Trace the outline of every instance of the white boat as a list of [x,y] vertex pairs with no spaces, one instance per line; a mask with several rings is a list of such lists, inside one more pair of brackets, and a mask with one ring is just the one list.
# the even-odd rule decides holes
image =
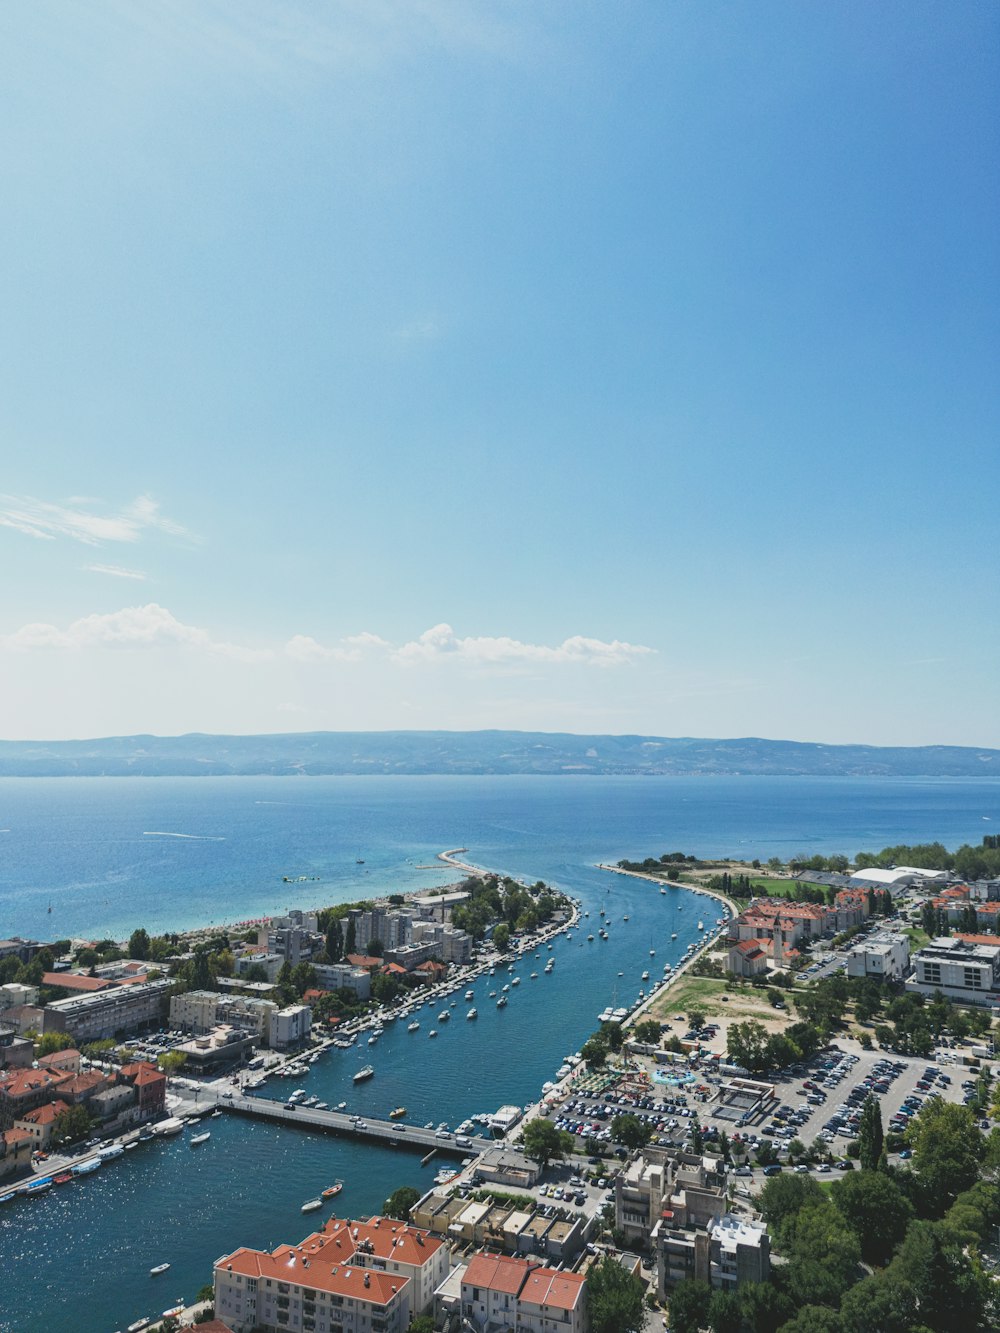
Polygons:
[[189,1141],[189,1146],[193,1147],[208,1141],[211,1137],[211,1131],[206,1131],[193,1136]]
[[176,1117],[171,1117],[153,1126],[153,1132],[161,1136],[171,1136],[180,1133],[184,1127],[184,1122],[180,1119]]
[[650,979],[650,974],[648,970],[644,970],[641,976],[641,980],[645,982]]
[[323,1202],[321,1198],[315,1198],[305,1202],[301,1207],[300,1211],[304,1213],[312,1212],[322,1208]]
[[436,1038],[438,1034],[435,1029],[431,1029],[429,1033],[429,1038]]
[[439,1023],[441,1023],[449,1021],[451,1016],[449,1010],[443,1010],[438,1016]]
[[699,921],[698,924],[698,928],[699,930],[703,930],[705,929],[705,925],[704,921]]
[[162,1313],[161,1318],[175,1318],[182,1314],[186,1307],[182,1298],[178,1303]]
[[147,1317],[135,1321],[128,1326],[127,1333],[137,1333],[149,1327],[150,1319]]
[[407,1030],[410,1032],[414,1032],[420,1029],[420,1022],[415,1020],[408,1025]]
[[532,972],[530,975],[530,979],[538,979],[539,974],[536,972]]
[[677,938],[677,934],[678,933],[674,932],[671,935],[671,939],[675,939]]
[[465,1000],[470,1001],[474,999],[474,990],[470,989],[465,992]]
[[478,1010],[474,1007],[468,1011],[467,1016],[467,1020],[475,1020],[478,1016]]
[[[512,980],[512,985],[517,987],[520,983],[520,978],[515,976]],[[531,975],[532,978],[536,978],[538,974],[534,972]]]
[[169,1270],[171,1266],[170,1263],[165,1262],[155,1266],[150,1269],[150,1275],[155,1276]]
[[502,995],[498,998],[496,1006],[498,1009],[506,1007],[508,1001],[506,995]]
[[353,1082],[357,1083],[368,1079],[374,1076],[375,1070],[371,1065],[367,1065],[353,1075]]

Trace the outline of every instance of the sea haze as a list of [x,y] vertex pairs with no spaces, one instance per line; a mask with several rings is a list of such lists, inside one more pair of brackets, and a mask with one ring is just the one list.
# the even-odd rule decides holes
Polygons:
[[0,741],[0,776],[410,775],[424,774],[687,775],[918,776],[1000,776],[1000,750],[955,746],[884,747],[860,745],[834,745],[754,738],[712,739],[506,731],[388,731],[384,732],[322,732],[237,736],[195,734],[165,737],[147,735],[50,742]]
[[441,884],[455,877],[444,868],[427,869],[439,850],[462,845],[477,864],[578,890],[595,862],[674,851],[750,858],[879,849],[888,844],[939,839],[951,847],[1000,829],[1000,780],[746,777],[589,777],[424,777],[210,778],[0,779],[0,937],[124,937],[139,924],[154,931],[259,917],[292,906],[319,905]]

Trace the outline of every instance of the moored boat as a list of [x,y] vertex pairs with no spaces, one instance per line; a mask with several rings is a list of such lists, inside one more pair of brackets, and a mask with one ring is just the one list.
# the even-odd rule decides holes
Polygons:
[[211,1138],[211,1131],[206,1131],[193,1136],[190,1140],[188,1145],[192,1147],[203,1143],[207,1141]]
[[367,1065],[353,1075],[353,1082],[357,1083],[368,1079],[374,1076],[375,1071],[373,1066]]
[[406,1108],[401,1106],[393,1109],[389,1114],[389,1118],[395,1120],[404,1117],[407,1113]]
[[323,1207],[322,1198],[315,1198],[305,1202],[301,1207],[301,1212],[306,1213],[315,1211]]
[[343,1188],[343,1181],[338,1179],[333,1185],[328,1187],[321,1192],[321,1199],[327,1199],[334,1197],[340,1193]]
[[169,1270],[171,1266],[169,1262],[165,1262],[155,1266],[150,1269],[150,1275],[155,1276],[163,1273]]

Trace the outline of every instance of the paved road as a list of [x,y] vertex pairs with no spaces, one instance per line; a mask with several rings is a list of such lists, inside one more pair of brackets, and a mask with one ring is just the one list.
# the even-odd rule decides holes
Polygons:
[[433,1150],[460,1156],[478,1156],[494,1141],[478,1136],[460,1136],[466,1141],[460,1144],[454,1132],[429,1130],[395,1121],[376,1120],[369,1117],[358,1118],[345,1113],[302,1106],[292,1108],[271,1099],[235,1096],[220,1101],[221,1108],[235,1113],[259,1117],[305,1128],[365,1138],[427,1152]]

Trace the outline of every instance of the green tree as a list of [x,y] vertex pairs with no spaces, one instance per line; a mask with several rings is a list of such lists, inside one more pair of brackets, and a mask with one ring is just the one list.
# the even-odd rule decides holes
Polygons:
[[861,1248],[862,1257],[869,1265],[884,1266],[889,1260],[896,1247],[904,1237],[913,1212],[912,1206],[894,1180],[884,1173],[864,1170],[850,1173],[831,1184],[831,1198],[835,1206],[857,1238]]
[[186,1056],[182,1051],[172,1050],[160,1054],[157,1059],[159,1068],[169,1076],[177,1074],[186,1062]]
[[392,1193],[382,1206],[384,1215],[407,1222],[409,1221],[412,1207],[417,1203],[420,1197],[420,1191],[410,1186],[401,1186]]
[[727,1037],[727,1053],[730,1060],[751,1072],[760,1072],[766,1068],[766,1057],[768,1041],[767,1029],[759,1022],[753,1019],[730,1025]]
[[887,1272],[880,1272],[861,1281],[846,1292],[841,1303],[841,1316],[846,1333],[910,1333],[914,1329],[917,1310],[916,1294],[908,1283]]
[[661,1033],[661,1027],[659,1021],[648,1019],[638,1023],[634,1030],[635,1039],[640,1043],[652,1045],[659,1045]]
[[36,1055],[40,1058],[64,1050],[74,1048],[75,1044],[73,1037],[64,1032],[49,1032],[39,1037],[36,1046]]
[[599,1030],[599,1034],[605,1041],[610,1051],[617,1053],[621,1050],[624,1043],[624,1032],[620,1023],[614,1022],[603,1022]]
[[587,1272],[587,1302],[591,1333],[640,1333],[645,1320],[644,1285],[640,1279],[626,1271],[613,1257],[606,1255]]
[[356,926],[353,918],[349,918],[347,924],[345,936],[344,951],[345,956],[356,953]]
[[960,1248],[949,1243],[945,1234],[936,1224],[916,1220],[911,1225],[902,1244],[887,1273],[909,1285],[915,1293],[920,1322],[941,1333],[961,1333],[978,1327],[983,1308],[983,1292],[968,1257]]
[[795,1218],[803,1209],[821,1204],[826,1197],[818,1182],[809,1175],[783,1173],[769,1178],[764,1185],[759,1198],[759,1210],[780,1243],[784,1246]]
[[825,1306],[815,1305],[808,1305],[801,1308],[793,1318],[781,1326],[780,1333],[854,1333],[853,1326],[847,1330],[840,1316],[836,1311]]
[[785,1228],[785,1241],[790,1260],[787,1270],[788,1291],[799,1306],[811,1303],[837,1305],[842,1294],[854,1280],[860,1259],[860,1243],[832,1204],[825,1201],[821,1204],[803,1208]]
[[344,957],[344,935],[342,922],[339,918],[335,917],[330,920],[325,937],[325,950],[330,963],[339,963]]
[[548,1120],[542,1117],[538,1117],[528,1122],[522,1134],[522,1144],[525,1154],[533,1160],[538,1162],[544,1171],[550,1160],[561,1158],[573,1149],[573,1135],[560,1130]]
[[671,1333],[698,1333],[707,1324],[712,1296],[712,1290],[708,1283],[701,1279],[690,1279],[679,1282],[669,1295],[669,1313]]
[[144,960],[150,958],[150,938],[145,928],[140,927],[133,931],[130,937],[127,951],[130,957],[137,960]]
[[501,952],[506,952],[509,947],[510,941],[510,928],[505,922],[501,922],[494,928],[492,937],[495,947]]
[[414,1316],[411,1320],[408,1328],[407,1333],[434,1333],[435,1326],[434,1317],[428,1314]]
[[870,1093],[863,1103],[858,1131],[859,1151],[859,1159],[862,1170],[875,1171],[881,1162],[884,1148],[884,1136],[879,1101]]
[[53,1121],[51,1139],[54,1146],[59,1146],[82,1139],[88,1135],[94,1123],[93,1117],[83,1103],[69,1107],[57,1115]]
[[610,1131],[612,1140],[630,1149],[635,1149],[645,1145],[651,1136],[651,1128],[631,1113],[626,1113],[614,1117],[611,1122]]
[[971,1187],[978,1175],[979,1163],[983,1156],[985,1143],[969,1108],[934,1097],[927,1103],[907,1129],[906,1137],[913,1150],[913,1166],[933,1210],[939,1215],[953,1203],[959,1194]]
[[606,1062],[608,1051],[607,1042],[601,1033],[597,1033],[590,1037],[582,1046],[580,1053],[584,1061],[591,1067],[598,1067]]
[[755,1333],[775,1333],[780,1326],[792,1316],[793,1308],[790,1298],[770,1282],[748,1282],[740,1285],[738,1289],[747,1325]]
[[719,1290],[712,1293],[708,1311],[708,1323],[713,1333],[740,1333],[743,1321],[743,1310],[742,1303],[736,1291]]

